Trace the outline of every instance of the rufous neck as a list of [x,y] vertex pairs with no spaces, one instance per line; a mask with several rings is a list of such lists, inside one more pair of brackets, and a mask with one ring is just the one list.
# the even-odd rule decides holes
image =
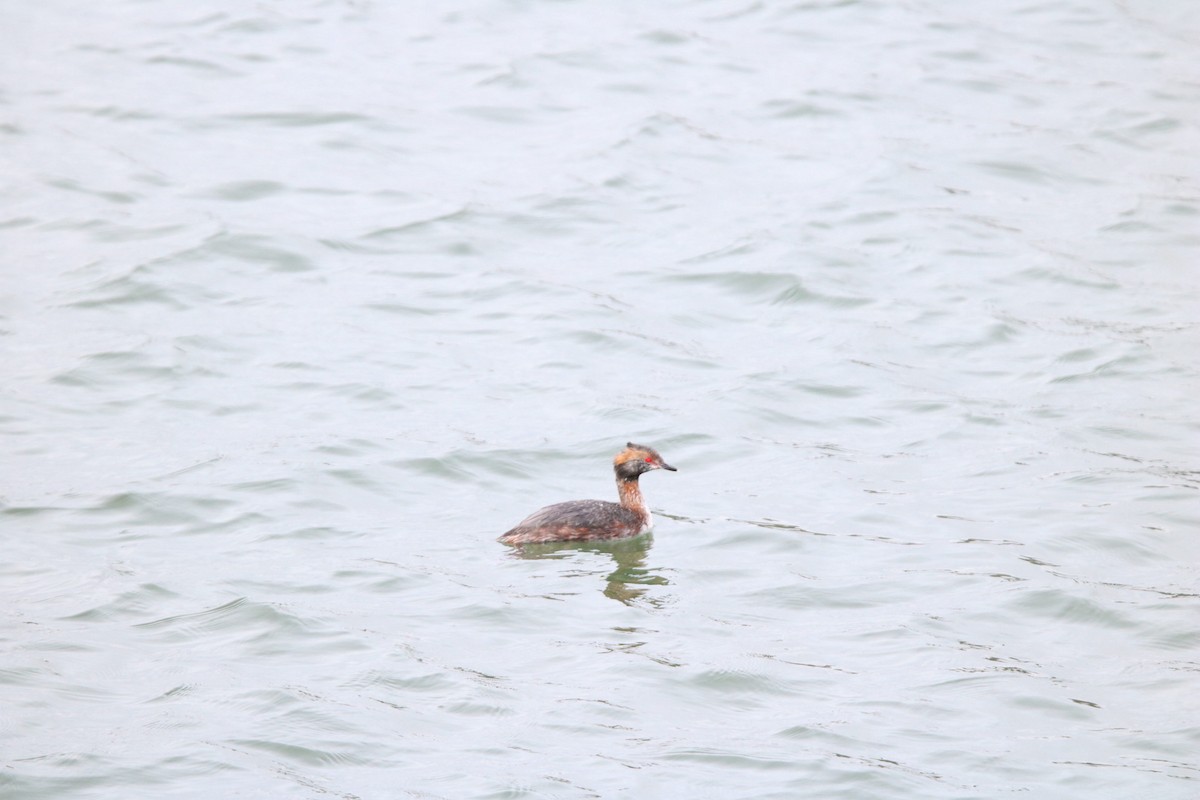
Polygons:
[[644,516],[646,512],[645,502],[636,477],[632,479],[618,479],[617,482],[620,505],[637,513]]

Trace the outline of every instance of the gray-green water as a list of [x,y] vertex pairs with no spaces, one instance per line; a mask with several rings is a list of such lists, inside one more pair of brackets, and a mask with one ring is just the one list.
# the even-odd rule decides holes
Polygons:
[[[1200,797],[1200,464],[1195,396],[1200,392],[1200,11],[1193,2],[530,2],[80,3],[7,4],[0,57],[2,469],[0,521],[0,794],[7,798],[1056,798]],[[628,438],[657,446],[680,471],[642,481],[659,526],[651,540],[513,552],[493,540],[530,510],[561,499],[614,496],[608,459]]]

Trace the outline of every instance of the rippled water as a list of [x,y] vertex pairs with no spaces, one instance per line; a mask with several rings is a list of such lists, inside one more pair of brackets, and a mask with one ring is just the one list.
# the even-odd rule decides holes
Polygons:
[[[1200,525],[1196,358],[1200,335],[1200,13],[1193,2],[569,2],[194,4],[46,2],[8,9],[1,68],[3,429],[0,792],[6,798],[192,797],[667,798],[1194,798],[1200,795]],[[659,524],[652,538],[512,551],[494,538],[541,504],[614,494],[608,459],[628,438],[657,446],[680,471],[642,481]]]

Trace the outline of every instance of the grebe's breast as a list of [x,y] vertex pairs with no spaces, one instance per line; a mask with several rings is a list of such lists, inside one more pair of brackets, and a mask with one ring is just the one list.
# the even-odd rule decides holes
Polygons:
[[578,500],[558,503],[543,508],[533,513],[501,537],[502,543],[523,543],[618,538],[634,536],[651,529],[650,513],[640,514],[617,503],[597,500]]

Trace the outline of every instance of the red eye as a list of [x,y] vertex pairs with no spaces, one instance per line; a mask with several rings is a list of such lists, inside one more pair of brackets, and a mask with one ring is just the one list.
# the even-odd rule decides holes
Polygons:
[[654,462],[652,458],[648,457],[644,459],[646,463],[653,464]]

